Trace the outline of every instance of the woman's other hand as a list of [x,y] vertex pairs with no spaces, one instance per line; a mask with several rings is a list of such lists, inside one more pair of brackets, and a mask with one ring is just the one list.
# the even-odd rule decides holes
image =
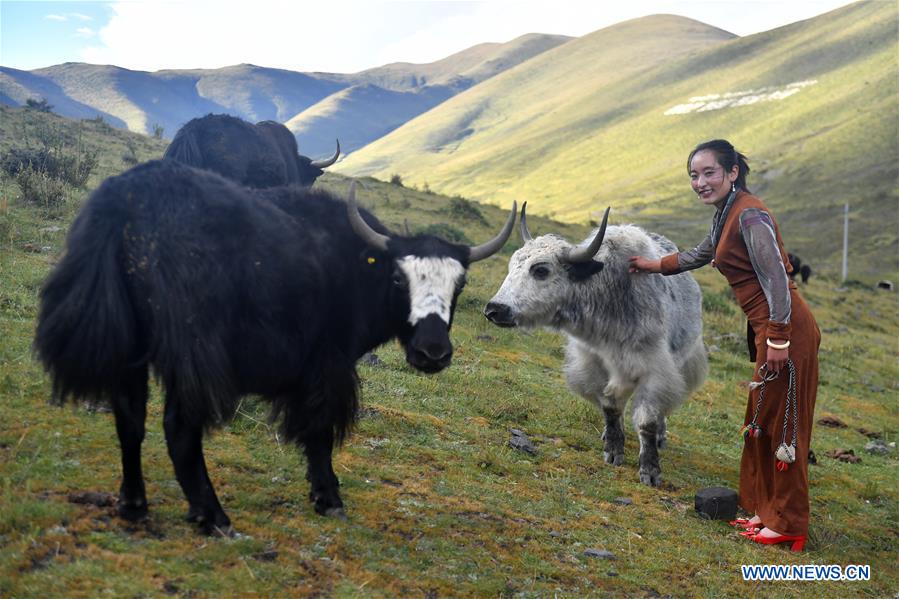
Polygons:
[[661,260],[658,259],[654,260],[647,259],[641,256],[631,256],[629,259],[629,272],[634,273],[661,273]]
[[[789,349],[776,349],[769,346],[767,349],[766,359],[768,370],[774,372],[780,372],[785,366],[789,357]],[[776,344],[781,344],[784,342],[780,341]]]

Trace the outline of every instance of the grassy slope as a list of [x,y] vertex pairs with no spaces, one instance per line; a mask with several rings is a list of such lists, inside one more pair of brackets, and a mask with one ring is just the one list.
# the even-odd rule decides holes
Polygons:
[[[580,223],[610,203],[620,218],[657,226],[682,245],[697,241],[707,227],[709,213],[692,199],[683,167],[687,153],[698,141],[726,136],[748,153],[757,175],[750,178],[751,187],[763,196],[775,212],[792,247],[819,271],[835,274],[839,268],[842,203],[852,202],[851,268],[855,277],[878,278],[899,276],[899,246],[897,242],[897,87],[895,69],[897,10],[894,2],[869,2],[852,5],[814,19],[749,37],[693,46],[694,51],[676,56],[666,51],[668,41],[685,35],[678,23],[651,18],[625,24],[636,33],[618,37],[620,25],[577,39],[463,93],[355,154],[338,166],[340,172],[386,177],[395,172],[411,183],[496,204],[527,198],[537,212]],[[709,112],[665,116],[663,112],[696,96],[779,86],[810,78],[819,82],[784,100]],[[646,47],[652,60],[638,53]]]
[[[452,333],[456,351],[452,368],[434,377],[413,373],[394,343],[378,349],[383,367],[360,366],[365,410],[356,432],[334,459],[350,518],[344,523],[315,516],[305,498],[304,461],[293,448],[280,445],[265,421],[264,407],[247,399],[236,421],[206,440],[206,458],[222,501],[243,537],[229,540],[201,538],[181,519],[186,506],[164,449],[159,391],[154,389],[143,456],[152,516],[147,524],[132,527],[114,517],[112,509],[68,502],[72,491],[116,492],[120,471],[114,427],[109,414],[46,405],[50,385],[29,352],[36,310],[36,293],[63,244],[65,231],[45,231],[45,226],[67,226],[77,206],[55,220],[18,204],[15,186],[0,180],[0,569],[0,596],[182,596],[302,595],[373,596],[419,595],[709,597],[887,596],[899,585],[893,564],[899,525],[896,456],[871,456],[861,450],[867,439],[854,429],[863,426],[895,441],[899,427],[895,406],[897,345],[896,296],[856,286],[838,293],[831,280],[817,279],[802,290],[824,330],[817,416],[834,415],[849,424],[847,429],[816,428],[813,443],[820,464],[812,468],[812,540],[805,556],[748,545],[725,524],[700,521],[691,508],[695,490],[718,483],[735,488],[741,443],[737,435],[746,394],[739,384],[750,375],[741,340],[743,320],[721,277],[709,269],[698,273],[704,291],[706,343],[714,347],[710,380],[669,420],[669,447],[662,454],[665,485],[654,490],[636,483],[637,440],[628,432],[625,466],[617,469],[602,463],[599,414],[566,390],[560,371],[561,340],[551,333],[495,329],[479,313],[504,276],[506,259],[519,243],[510,243],[501,255],[473,266]],[[448,221],[476,242],[487,238],[504,218],[501,209],[483,206],[489,226],[447,213],[447,198],[366,180],[361,200],[396,230],[405,218],[413,229]],[[740,581],[739,565],[758,564],[871,564],[872,582],[751,584]],[[121,133],[93,129],[82,129],[89,142],[104,149],[100,176],[120,171]],[[0,143],[6,148],[27,117],[19,110],[2,109]],[[539,446],[536,457],[509,448],[510,427],[524,429]],[[581,237],[585,228],[532,218],[531,229]],[[864,460],[858,465],[837,462],[822,455],[834,447],[852,448]],[[162,145],[146,139],[138,152],[143,159],[162,154]],[[328,174],[318,184],[343,194],[344,178]],[[584,556],[587,547],[615,552],[614,562]],[[49,253],[27,253],[22,246],[33,241],[53,248]],[[613,501],[621,496],[634,500],[628,507]]]
[[529,34],[503,44],[480,44],[436,62],[425,64],[396,63],[346,76],[348,82],[362,82],[339,91],[289,119],[285,124],[297,137],[300,148],[310,156],[329,155],[332,150],[335,136],[340,138],[344,154],[360,149],[459,92],[569,40],[564,36]]

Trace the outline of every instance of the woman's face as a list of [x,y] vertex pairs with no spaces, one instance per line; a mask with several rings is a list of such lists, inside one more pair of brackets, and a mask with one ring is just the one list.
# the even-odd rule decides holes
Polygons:
[[690,175],[692,188],[702,202],[708,205],[718,205],[727,198],[731,190],[732,185],[737,179],[739,172],[739,167],[735,164],[730,172],[726,172],[723,166],[718,161],[715,153],[710,150],[703,150],[696,153],[691,160],[690,167]]

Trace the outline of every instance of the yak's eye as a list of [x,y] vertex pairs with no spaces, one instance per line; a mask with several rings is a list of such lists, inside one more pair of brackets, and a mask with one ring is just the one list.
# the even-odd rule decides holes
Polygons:
[[538,280],[545,280],[550,274],[550,268],[545,264],[541,263],[533,265],[530,269],[530,272],[533,277]]

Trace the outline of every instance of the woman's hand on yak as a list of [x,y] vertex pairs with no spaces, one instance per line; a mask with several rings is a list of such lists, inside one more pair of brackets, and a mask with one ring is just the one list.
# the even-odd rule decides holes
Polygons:
[[634,273],[661,273],[661,260],[653,260],[647,259],[641,256],[631,256],[629,259],[629,272]]

